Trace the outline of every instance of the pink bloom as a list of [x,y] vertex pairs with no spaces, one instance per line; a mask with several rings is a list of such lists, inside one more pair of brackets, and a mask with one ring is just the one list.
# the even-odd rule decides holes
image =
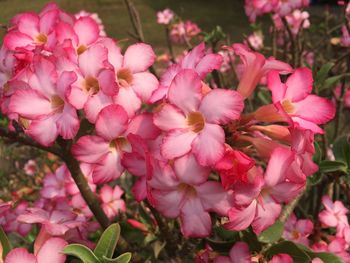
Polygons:
[[44,210],[40,208],[28,208],[26,212],[22,213],[18,218],[19,221],[24,223],[31,224],[37,223],[41,224],[50,235],[55,236],[59,236],[63,235],[70,229],[80,226],[83,223],[76,220],[77,215],[67,210],[53,210],[50,212]]
[[326,195],[322,197],[322,203],[324,206],[325,210],[321,211],[319,215],[319,218],[322,224],[323,224],[327,227],[337,227],[337,229],[341,229],[348,225],[348,220],[347,218],[348,210],[343,204],[341,201],[335,201],[333,204],[332,200]]
[[306,11],[294,10],[292,13],[286,16],[286,19],[291,28],[292,33],[295,35],[297,35],[301,29],[306,29],[310,27],[310,21],[308,20],[309,16],[309,13]]
[[290,116],[294,124],[296,124],[302,129],[306,129],[311,130],[316,133],[323,133],[322,129],[317,126],[319,124],[324,124],[333,118],[335,114],[335,107],[330,101],[324,98],[311,94],[313,82],[312,73],[310,69],[306,68],[298,68],[287,80],[285,84],[281,82],[279,74],[275,71],[270,72],[268,76],[268,87],[272,93],[272,100],[275,105],[282,108],[286,114]]
[[348,245],[344,239],[340,238],[336,238],[333,240],[328,244],[322,242],[314,244],[312,247],[313,250],[319,252],[328,252],[333,253],[339,257],[347,263],[350,262],[350,253],[347,252]]
[[[224,156],[224,145],[225,137],[223,129],[218,124],[226,124],[230,121],[238,119],[243,108],[243,101],[241,97],[237,92],[230,90],[218,89],[212,90],[203,96],[201,91],[202,85],[200,79],[194,70],[183,70],[177,74],[169,89],[169,103],[164,104],[161,108],[154,116],[154,123],[161,129],[166,132],[166,137],[164,138],[161,151],[163,156],[168,159],[179,157],[191,151],[192,151],[201,165],[213,165]],[[182,145],[181,149],[177,145]]]
[[215,168],[218,172],[221,178],[221,182],[225,189],[229,188],[231,186],[235,183],[240,181],[247,182],[247,172],[255,165],[255,161],[242,152],[237,150],[233,150],[231,147],[227,146],[226,147],[225,153],[222,159],[221,159],[215,164]]
[[18,217],[25,212],[28,206],[28,202],[22,201],[13,209],[6,209],[5,213],[0,215],[0,221],[3,226],[5,232],[16,232],[23,236],[25,236],[31,231],[32,227],[30,224],[27,224],[22,222],[18,220]]
[[201,31],[197,24],[189,20],[188,20],[184,22],[181,21],[175,24],[173,24],[170,33],[170,37],[173,42],[176,43],[182,44],[190,41],[194,36],[198,35]]
[[291,66],[283,62],[276,60],[271,57],[265,60],[264,56],[259,53],[251,51],[249,48],[242,44],[233,44],[233,49],[237,56],[239,55],[244,66],[244,72],[241,78],[237,91],[245,98],[249,97],[252,93],[263,76],[265,76],[269,71],[274,70],[278,71],[282,73],[290,73],[292,70]]
[[181,70],[186,69],[191,69],[197,72],[201,79],[205,78],[207,74],[216,69],[219,69],[222,63],[222,56],[218,54],[213,54],[205,51],[205,45],[202,41],[202,43],[193,48],[190,52],[180,59],[180,61],[176,64],[171,65],[164,73],[161,78],[159,87],[152,95],[150,101],[155,102],[164,98],[168,96],[168,91],[171,84],[175,77]]
[[30,76],[28,84],[31,88],[22,89],[18,90],[12,95],[9,107],[10,112],[15,113],[26,119],[31,120],[30,126],[26,129],[26,133],[42,144],[46,146],[52,145],[59,134],[65,139],[72,139],[76,134],[80,126],[78,117],[76,111],[67,101],[65,95],[70,86],[76,79],[76,75],[72,72],[65,72],[59,75],[57,73],[54,64],[48,60],[42,57],[38,57],[34,64],[34,73]]
[[275,254],[269,262],[270,263],[292,263],[294,262],[292,257],[290,255],[286,254],[277,254],[276,256]]
[[247,243],[240,241],[234,244],[229,253],[229,257],[221,256],[216,257],[213,262],[214,263],[250,263],[252,262],[251,258],[251,254],[248,247]]
[[121,163],[124,152],[131,152],[131,146],[126,137],[131,133],[138,135],[146,139],[154,139],[158,136],[159,132],[152,122],[152,116],[146,113],[134,117],[130,122],[126,112],[121,106],[112,104],[104,108],[99,114],[96,121],[96,131],[97,135],[89,135],[81,137],[72,148],[72,152],[79,161],[93,165],[92,166],[92,176],[95,183],[102,183],[110,181],[119,177],[124,172],[124,168]]
[[312,221],[308,219],[304,219],[298,220],[294,214],[292,214],[288,219],[285,225],[283,234],[283,238],[308,246],[309,243],[308,236],[312,233],[313,229],[313,225]]
[[249,182],[237,183],[234,187],[234,191],[233,195],[234,199],[234,207],[231,208],[228,214],[230,222],[225,225],[227,229],[238,231],[246,229],[250,225],[252,225],[254,232],[258,234],[273,224],[279,215],[281,210],[281,203],[291,201],[303,188],[306,182],[300,182],[298,173],[301,171],[295,171],[289,168],[295,159],[295,154],[290,150],[279,147],[274,150],[268,163],[264,178],[261,171],[256,169],[251,169],[248,175]]
[[24,172],[28,175],[30,176],[35,174],[37,170],[37,165],[35,161],[36,160],[28,160],[24,166]]
[[173,11],[167,8],[162,11],[157,12],[157,23],[160,24],[168,25],[171,22],[175,15]]
[[108,185],[105,185],[101,188],[100,193],[100,197],[102,201],[102,207],[107,216],[111,219],[117,215],[121,212],[125,212],[126,210],[126,206],[124,200],[120,198],[123,194],[124,192],[118,185],[113,188]]
[[50,263],[65,263],[66,257],[62,252],[64,248],[68,243],[64,240],[60,238],[50,238],[46,240],[35,255],[30,253],[24,248],[16,248],[10,251],[6,258],[4,263],[47,263],[49,258]]
[[54,172],[56,173],[50,173],[45,176],[43,180],[43,187],[41,191],[41,195],[45,198],[52,199],[50,198],[61,197],[66,197],[65,184],[66,178],[71,175],[70,174],[66,166],[62,165]]
[[108,59],[115,69],[116,78],[120,88],[119,93],[113,100],[116,104],[121,105],[127,112],[129,117],[133,117],[141,107],[142,103],[148,103],[153,91],[157,89],[159,83],[156,77],[148,71],[149,67],[154,63],[156,56],[151,46],[143,43],[134,44],[128,47],[123,56],[121,53],[120,48],[116,46],[114,42],[110,41],[104,43],[108,49]]
[[208,211],[216,212],[220,215],[225,215],[230,207],[229,200],[229,196],[218,182],[211,181],[207,181],[211,169],[200,166],[192,154],[188,154],[174,160],[173,167],[164,162],[154,160],[152,178],[148,183],[150,188],[149,198],[154,207],[166,217],[173,218],[180,216],[181,222],[181,231],[187,237],[205,237],[209,235],[211,231],[211,219]]
[[99,28],[99,35],[105,37],[106,35],[106,34],[103,23],[101,19],[98,15],[97,13],[91,13],[84,11],[86,10],[81,10],[81,11],[77,13],[74,15],[76,19],[78,19],[82,17],[89,17],[93,19],[98,24]]
[[290,0],[286,1],[280,0],[279,3],[278,7],[276,9],[276,13],[277,13],[281,16],[285,16],[289,14],[294,10],[296,9],[300,9],[308,6],[310,1],[308,0]]

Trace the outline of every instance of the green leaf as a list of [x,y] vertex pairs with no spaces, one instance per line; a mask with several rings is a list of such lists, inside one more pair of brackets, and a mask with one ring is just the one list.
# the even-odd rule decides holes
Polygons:
[[321,162],[322,156],[322,152],[320,147],[318,143],[316,142],[314,142],[314,145],[315,153],[312,158],[315,163],[318,164]]
[[128,253],[125,253],[121,255],[114,259],[110,259],[105,257],[104,255],[103,257],[103,263],[127,263],[131,260],[132,254],[130,252],[126,252]]
[[346,73],[339,75],[330,77],[325,80],[323,84],[319,89],[319,91],[333,88],[341,79],[345,77],[349,77],[350,75],[350,73]]
[[350,144],[349,137],[347,136],[344,136],[340,137],[334,142],[333,147],[333,152],[336,160],[338,161],[342,161],[347,164],[347,165],[350,169]]
[[64,248],[63,253],[69,255],[77,257],[85,263],[101,263],[101,262],[94,254],[89,248],[83,245],[77,244],[71,244],[69,245],[68,245]]
[[307,263],[311,262],[311,258],[303,249],[299,247],[294,243],[290,241],[283,241],[273,246],[265,252],[265,256],[272,259],[273,255],[277,255],[276,254],[284,253],[288,254],[293,258],[294,262],[295,263]]
[[265,243],[273,243],[278,241],[281,237],[283,233],[284,228],[284,224],[281,221],[277,220],[274,224],[261,233],[258,238],[259,241]]
[[319,87],[321,87],[327,78],[329,72],[334,65],[334,63],[325,63],[316,74],[315,79],[315,85]]
[[0,227],[0,243],[2,247],[2,257],[4,260],[6,256],[11,249],[11,245],[6,235],[1,226]]
[[325,173],[340,171],[342,171],[346,172],[347,168],[346,164],[344,162],[340,161],[336,161],[324,160],[319,165],[319,171]]
[[335,255],[331,253],[321,252],[316,253],[314,252],[309,252],[305,251],[313,258],[320,258],[323,262],[338,263],[344,263],[344,261],[340,259],[340,258]]
[[112,258],[113,254],[119,238],[120,232],[120,228],[119,224],[116,223],[109,226],[103,233],[97,244],[95,249],[94,252],[97,257],[101,259],[104,256],[108,258]]

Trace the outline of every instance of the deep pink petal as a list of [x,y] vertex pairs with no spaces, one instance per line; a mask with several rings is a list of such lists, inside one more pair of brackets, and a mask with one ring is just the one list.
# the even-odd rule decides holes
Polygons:
[[231,121],[235,120],[239,118],[244,106],[243,98],[238,92],[230,90],[218,89],[214,89],[205,95],[202,100],[199,109],[199,111],[204,115],[206,122],[217,124],[226,124]]
[[271,90],[272,94],[272,99],[273,103],[276,103],[282,101],[285,97],[286,90],[287,88],[286,84],[282,83],[278,71],[271,71],[267,76],[267,87]]
[[112,104],[113,105],[106,106],[99,114],[96,121],[96,133],[108,141],[110,141],[118,137],[126,130],[128,121],[128,117],[126,112],[121,106]]
[[114,71],[109,69],[103,69],[99,72],[98,79],[99,85],[101,89],[106,95],[113,96],[117,95],[119,88],[116,82],[115,75]]
[[124,60],[123,67],[126,67],[131,69],[133,73],[141,72],[145,71],[154,63],[156,56],[151,46],[143,43],[140,43],[129,46],[124,55]]
[[297,68],[292,75],[288,77],[288,79],[286,83],[287,89],[285,94],[285,98],[291,100],[292,102],[296,102],[304,98],[311,93],[312,89],[313,83],[312,71],[310,69],[306,68]]
[[219,69],[223,61],[223,59],[221,55],[217,54],[206,54],[195,67],[196,72],[197,72],[202,79],[204,79],[207,74],[216,69]]
[[229,253],[232,263],[251,263],[251,255],[248,244],[244,242],[240,241],[234,244]]
[[32,38],[27,35],[16,31],[12,31],[12,32],[7,33],[4,38],[4,45],[10,50],[16,50],[16,49],[21,47],[25,47],[29,46],[33,44],[33,42]]

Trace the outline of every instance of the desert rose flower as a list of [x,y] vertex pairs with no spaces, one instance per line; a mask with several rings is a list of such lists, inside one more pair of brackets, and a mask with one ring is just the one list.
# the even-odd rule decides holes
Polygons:
[[168,8],[167,8],[162,11],[158,11],[157,14],[157,23],[160,24],[168,25],[171,22],[175,15],[173,11]]
[[104,185],[101,189],[99,193],[102,203],[102,207],[106,214],[111,219],[117,215],[121,212],[125,212],[126,210],[126,206],[124,200],[120,198],[123,194],[124,192],[118,185],[113,188],[108,185]]
[[309,244],[308,236],[312,233],[313,229],[313,224],[311,220],[307,219],[300,219],[299,221],[293,213],[288,219],[285,225],[284,231],[283,234],[283,238],[308,246]]

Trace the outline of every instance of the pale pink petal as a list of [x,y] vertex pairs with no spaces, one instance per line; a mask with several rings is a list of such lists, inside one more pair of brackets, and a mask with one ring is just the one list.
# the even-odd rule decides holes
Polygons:
[[136,94],[140,97],[142,101],[147,103],[149,100],[153,92],[157,89],[159,84],[157,78],[152,74],[148,72],[140,72],[142,73],[137,73],[133,74],[133,78],[132,87]]
[[319,218],[322,223],[329,227],[336,227],[338,224],[338,220],[336,216],[332,213],[326,210],[324,210],[319,213]]
[[202,59],[205,53],[205,44],[206,43],[202,42],[195,47],[187,54],[185,56],[181,62],[181,64],[182,68],[193,69],[195,69],[196,64]]
[[39,30],[39,18],[37,14],[27,12],[29,13],[24,13],[19,16],[19,19],[17,25],[20,32],[28,35],[29,36],[33,37],[33,38],[40,33]]
[[281,254],[274,255],[270,261],[268,262],[271,263],[292,263],[294,262],[293,258],[289,255],[288,254],[280,253]]
[[281,101],[284,99],[287,87],[286,84],[282,83],[278,71],[271,71],[267,76],[267,87],[271,90],[272,94],[272,99],[273,103],[276,103]]
[[284,202],[288,203],[294,199],[304,188],[306,184],[299,184],[288,182],[282,182],[272,187],[270,193],[274,200],[280,203]]
[[30,253],[25,249],[23,248],[16,248],[12,250],[11,250],[7,256],[5,260],[5,263],[39,263],[34,255]]
[[291,164],[294,160],[294,155],[292,151],[286,148],[278,147],[272,153],[266,169],[265,176],[265,184],[272,187],[274,186],[285,179],[285,176],[287,171],[290,167]]
[[25,47],[29,46],[33,44],[33,42],[32,38],[25,34],[20,33],[20,32],[13,31],[8,33],[7,33],[4,38],[4,45],[10,50],[16,50],[16,48]]
[[244,106],[243,98],[238,92],[231,90],[218,89],[214,89],[205,95],[202,100],[199,109],[199,111],[204,115],[206,122],[218,124],[226,124],[231,121],[239,119]]
[[39,25],[40,31],[40,32],[45,34],[47,35],[53,31],[54,30],[54,26],[56,25],[59,12],[58,10],[50,10],[52,11],[45,12],[45,14],[41,16]]
[[114,103],[115,103],[123,107],[127,113],[130,118],[134,116],[141,107],[142,105],[141,99],[139,98],[131,87],[126,87],[128,88],[120,88],[118,94],[114,99]]
[[169,131],[178,128],[187,128],[188,126],[187,122],[185,117],[180,110],[173,106],[169,104],[165,104],[161,106],[160,110],[155,112],[154,117],[154,122],[156,126],[165,131]]
[[199,134],[193,141],[192,146],[192,150],[198,161],[201,165],[208,166],[213,165],[223,157],[225,150],[224,143],[225,139],[225,135],[223,129],[219,125],[206,123],[203,130]]
[[153,118],[152,114],[148,113],[143,113],[131,118],[133,119],[129,122],[126,134],[132,134],[140,136],[142,139],[149,140],[153,140],[157,138],[160,133],[160,131],[157,126],[155,126],[153,122]]
[[46,263],[49,259],[50,263],[64,263],[66,259],[66,255],[63,252],[64,247],[69,244],[63,239],[61,238],[49,238],[43,245],[40,249],[37,255],[37,257],[38,263]]
[[65,98],[67,93],[68,88],[77,80],[77,74],[72,71],[64,71],[60,76],[58,80],[57,81],[57,89],[55,90],[57,93],[61,98]]
[[333,103],[327,99],[314,95],[309,95],[304,99],[300,101],[293,103],[295,109],[294,114],[301,118],[312,122],[316,124],[323,124],[329,121],[334,118],[335,114],[335,107]]
[[300,232],[303,235],[308,235],[312,233],[313,229],[314,226],[312,221],[308,219],[300,219],[302,220],[298,220],[296,224],[296,230]]
[[286,83],[287,89],[285,94],[285,98],[291,100],[292,102],[296,102],[300,100],[305,98],[308,94],[310,94],[312,90],[313,82],[312,72],[310,69],[306,68],[297,68],[292,75],[288,77],[288,79]]
[[[182,156],[190,151],[192,147],[192,143],[197,136],[197,134],[187,129],[177,129],[170,131],[164,139],[162,144],[161,147],[161,152],[165,159],[171,159]],[[178,146],[181,145],[181,147]]]
[[256,212],[256,208],[257,204],[255,200],[249,205],[250,206],[238,208],[234,207],[231,208],[228,213],[229,218],[229,222],[224,225],[225,228],[230,230],[239,231],[244,230],[249,227],[249,225],[253,222]]
[[318,126],[314,122],[306,120],[305,120],[302,118],[293,116],[292,119],[294,123],[297,127],[301,129],[308,130],[312,131],[313,133],[320,134],[324,134],[324,131]]
[[77,109],[79,110],[83,108],[85,104],[89,97],[87,93],[85,92],[80,88],[73,85],[73,86],[68,88],[67,90],[66,97],[69,103]]
[[202,84],[200,79],[197,73],[192,70],[187,69],[179,72],[175,77],[170,87],[168,96],[171,103],[175,105],[179,108],[186,113],[193,112],[197,111],[200,103],[201,97],[201,92]]
[[182,192],[178,191],[170,191],[152,190],[151,194],[155,201],[155,208],[161,213],[165,216],[169,218],[175,218],[179,216],[181,207],[180,205],[182,202],[184,197]]
[[211,231],[211,219],[209,213],[205,211],[199,199],[190,197],[186,199],[183,206],[181,210],[181,231],[185,237],[205,237],[210,235]]
[[139,44],[135,44],[128,47],[124,55],[124,58],[123,67],[130,68],[133,73],[141,72],[145,71],[154,63],[156,56],[151,46],[143,43],[137,43]]
[[26,133],[41,144],[45,146],[49,146],[53,144],[55,141],[58,135],[58,131],[54,116],[43,120],[36,120],[32,121],[29,127],[26,131]]
[[197,72],[202,79],[204,79],[207,74],[216,69],[219,69],[222,63],[223,59],[221,55],[217,54],[206,54],[195,67],[196,72]]
[[77,115],[76,111],[72,106],[68,105],[66,105],[63,112],[56,122],[58,132],[62,137],[64,139],[71,139],[75,137],[79,129],[80,125],[80,121]]
[[24,90],[18,90],[11,96],[11,100],[9,106],[9,111],[20,115],[25,118],[36,119],[46,115],[53,111],[50,101],[45,97],[38,91],[31,89],[26,89]]
[[210,172],[210,168],[204,167],[200,165],[199,164],[193,154],[190,153],[174,160],[174,165],[173,163],[175,173],[177,177],[180,181],[190,185],[198,185],[203,183],[208,179]]
[[255,218],[252,224],[253,229],[256,234],[259,234],[264,230],[275,223],[276,220],[280,214],[281,210],[281,205],[275,202],[271,197],[268,196],[264,196],[258,201],[262,202],[257,205],[257,210]]
[[232,261],[232,263],[250,263],[251,261],[251,254],[249,250],[249,246],[245,242],[239,241],[238,243],[237,241],[231,249],[229,254]]
[[85,77],[97,77],[98,74],[101,69],[104,68],[104,64],[108,57],[107,49],[101,45],[93,45],[83,53],[79,56],[78,61],[79,66],[82,72]]
[[84,105],[84,110],[85,116],[89,122],[94,123],[95,123],[98,115],[101,111],[104,108],[109,105],[113,104],[113,101],[111,97],[106,95],[102,92],[99,92],[93,96],[89,97]]
[[128,117],[126,112],[121,106],[112,104],[104,108],[99,114],[96,121],[96,133],[108,141],[110,141],[118,137],[126,130],[128,121]]
[[113,96],[117,95],[119,88],[116,82],[115,75],[114,71],[109,69],[102,69],[99,73],[97,78],[99,83],[99,86],[101,89],[106,95]]
[[79,44],[86,45],[88,45],[94,42],[98,39],[99,35],[99,27],[95,20],[88,16],[83,16],[85,17],[81,17],[75,22],[74,26],[74,30],[78,36],[79,40]]
[[91,136],[87,135],[80,138],[79,139],[76,144],[75,143],[72,147],[72,152],[73,154],[79,161],[89,163],[94,163],[98,162],[101,158],[105,156],[105,154],[109,152],[109,142],[105,141],[103,138],[96,136]]
[[109,152],[104,158],[99,161],[99,162],[94,168],[92,176],[93,176],[93,182],[96,184],[100,184],[104,183],[109,182],[120,177],[124,170],[124,168],[121,164],[121,157],[119,152]]
[[69,24],[64,22],[60,22],[56,25],[55,29],[56,33],[56,37],[59,42],[62,43],[66,40],[71,40],[73,45],[75,46],[78,45],[78,37],[74,31],[73,27]]
[[223,216],[227,216],[227,214],[229,210],[232,206],[232,201],[229,194],[225,191],[220,183],[212,181],[209,181],[205,183],[194,188],[197,190],[198,198],[200,199],[203,206],[206,211],[216,212],[217,213]]
[[152,173],[151,178],[148,182],[149,186],[156,189],[160,189],[164,191],[177,191],[178,186],[180,182],[178,180],[171,166],[167,163],[155,160],[152,160]]

